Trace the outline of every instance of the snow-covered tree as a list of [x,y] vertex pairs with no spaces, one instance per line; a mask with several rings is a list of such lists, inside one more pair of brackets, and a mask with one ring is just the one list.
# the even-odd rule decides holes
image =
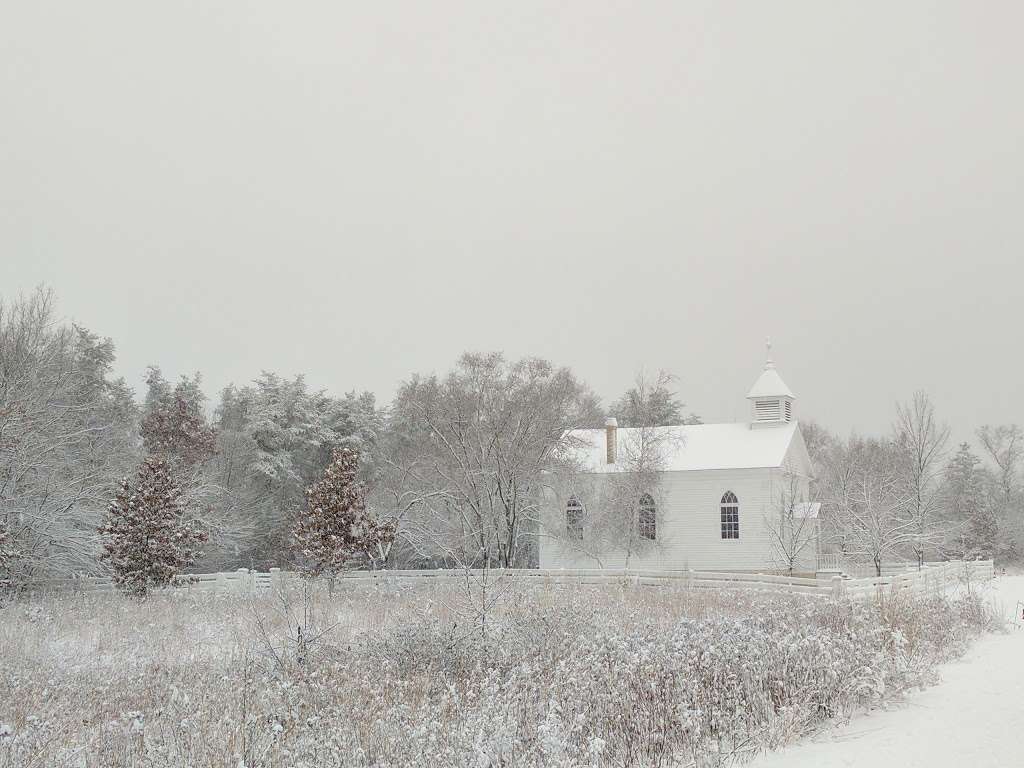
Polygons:
[[877,575],[881,576],[881,568],[885,558],[899,555],[906,547],[911,546],[917,541],[917,529],[915,521],[906,514],[907,500],[901,496],[901,484],[893,474],[859,471],[855,476],[840,509],[848,536],[849,551],[853,554],[866,557],[875,567]]
[[417,454],[418,449],[407,442],[401,432],[387,429],[375,446],[376,466],[368,491],[367,504],[378,519],[389,521],[396,531],[396,537],[381,543],[376,554],[377,561],[401,568],[436,567],[444,562],[444,547],[439,539],[435,507],[443,505],[447,494],[443,486],[433,474],[428,460]]
[[997,426],[985,425],[977,430],[978,439],[995,466],[998,489],[1005,502],[1013,503],[1021,492],[1020,472],[1024,463],[1024,431],[1018,425],[1001,425]]
[[[775,563],[791,574],[811,558],[815,552],[819,534],[819,521],[815,511],[820,505],[809,500],[805,485],[800,477],[791,474],[784,476],[772,506],[765,516],[765,529],[772,546],[772,557]],[[809,566],[813,571],[816,564]]]
[[113,344],[80,327],[61,323],[56,315],[53,293],[41,288],[29,296],[8,303],[0,302],[0,520],[6,523],[11,547],[23,553],[10,568],[9,577],[17,583],[34,578],[59,577],[93,568],[98,550],[97,530],[111,488],[138,460],[137,411],[130,388],[111,375],[115,357]]
[[981,460],[972,450],[968,442],[962,442],[946,466],[945,475],[945,488],[944,498],[948,517],[957,521],[967,520],[975,509],[984,504],[985,498],[985,473],[981,466]]
[[209,570],[223,570],[251,564],[242,553],[248,549],[255,532],[253,509],[232,495],[224,485],[225,479],[219,472],[223,465],[218,452],[235,448],[230,436],[222,436],[206,417],[207,398],[202,390],[200,373],[182,377],[173,385],[166,380],[158,366],[149,366],[146,377],[147,391],[142,412],[141,433],[148,455],[166,459],[187,506],[201,517],[210,538],[205,550],[202,567]]
[[596,398],[569,370],[533,357],[509,364],[500,353],[462,355],[456,368],[444,378],[415,376],[401,386],[392,410],[389,428],[403,433],[416,465],[421,498],[432,500],[423,507],[416,536],[422,548],[432,547],[437,556],[464,565],[512,567],[530,562],[539,523],[540,489],[544,472],[555,461],[567,429],[602,422]]
[[[664,535],[663,519],[664,499],[662,484],[663,471],[669,456],[683,444],[682,434],[663,425],[665,410],[665,393],[669,392],[673,377],[664,370],[652,377],[640,371],[629,393],[629,428],[616,424],[616,471],[593,476],[571,461],[571,445],[566,461],[561,462],[552,476],[552,489],[559,502],[548,512],[553,515],[545,527],[545,535],[559,540],[562,545],[586,555],[601,563],[610,555],[622,556],[624,567],[631,567],[634,557],[655,550]],[[565,506],[573,496],[585,509],[585,535],[581,538],[562,523]]]
[[187,471],[210,458],[216,451],[216,433],[207,421],[204,405],[206,398],[201,389],[201,379],[198,373],[191,378],[185,376],[172,388],[164,378],[158,367],[149,366],[146,379],[148,390],[142,416],[141,433],[147,453],[152,456],[161,456],[183,471]]
[[124,479],[100,529],[103,551],[99,558],[110,566],[115,585],[128,595],[144,597],[150,589],[169,585],[173,578],[195,562],[201,554],[199,546],[207,537],[198,521],[190,519],[180,490],[173,480],[169,464],[164,459],[149,457],[141,464],[134,480]]
[[970,558],[978,557],[993,558],[999,553],[999,526],[997,517],[991,505],[987,503],[983,503],[973,510],[968,518],[964,536],[964,556]]
[[309,576],[337,576],[353,559],[363,557],[374,563],[377,554],[394,539],[395,526],[390,522],[377,520],[367,509],[365,485],[358,478],[358,456],[354,450],[343,448],[334,451],[332,460],[324,472],[323,477],[306,490],[306,505],[298,516],[294,528],[294,536],[302,556],[302,571]]
[[990,496],[991,478],[967,443],[963,442],[946,466],[943,493],[945,517],[950,526],[956,531],[951,548],[959,556],[972,556],[978,554],[989,556],[995,551],[998,537],[998,524]]
[[[661,371],[652,381],[641,372],[635,385],[625,392],[609,409],[609,416],[615,417],[620,427],[628,428],[644,425],[649,427],[682,425],[703,423],[700,417],[692,413],[684,416],[683,411],[685,404],[679,400],[677,392],[671,387],[676,378]],[[639,383],[642,379],[644,386]]]
[[897,419],[893,429],[897,476],[903,496],[907,499],[906,513],[913,524],[913,538],[910,545],[919,568],[923,565],[926,555],[934,551],[944,537],[940,518],[942,464],[950,432],[949,427],[936,421],[933,405],[925,391],[914,392],[912,401],[907,404],[897,404]]
[[848,556],[867,558],[880,574],[883,558],[901,555],[915,541],[916,529],[914,522],[906,512],[907,502],[905,488],[896,469],[897,459],[892,442],[853,436],[845,441],[838,441],[829,452],[824,464],[820,486],[828,512],[828,540],[839,552]]
[[989,498],[1000,530],[996,548],[997,555],[1005,559],[1016,559],[1024,549],[1024,490],[1020,473],[1024,470],[1024,431],[1017,425],[986,426],[977,431],[979,442],[993,465],[993,478]]
[[[228,386],[222,393],[216,416],[218,454],[209,462],[207,477],[216,490],[215,508],[231,513],[237,550],[236,561],[262,566],[280,565],[282,554],[291,548],[291,511],[303,505],[305,489],[319,478],[336,448],[347,447],[368,458],[381,425],[372,394],[350,393],[339,399],[322,392],[310,392],[302,376],[289,380],[265,371],[251,386],[242,387]],[[360,474],[368,477],[373,469],[369,460],[362,462]]]

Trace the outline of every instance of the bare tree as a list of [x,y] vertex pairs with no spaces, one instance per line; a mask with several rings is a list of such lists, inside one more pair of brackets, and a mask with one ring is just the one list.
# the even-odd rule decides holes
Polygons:
[[404,431],[416,448],[416,467],[413,475],[421,481],[419,497],[431,501],[424,521],[438,526],[433,539],[445,539],[445,550],[458,553],[462,562],[504,567],[519,566],[537,530],[542,475],[557,459],[558,449],[568,440],[566,431],[582,422],[594,420],[595,399],[566,368],[558,368],[543,360],[530,358],[508,365],[500,354],[465,354],[456,369],[443,379],[415,377],[401,387],[392,415],[392,428]]
[[628,428],[645,426],[650,427],[702,424],[701,418],[695,414],[682,415],[685,404],[680,401],[674,387],[677,378],[661,370],[652,380],[641,371],[636,378],[634,386],[625,392],[610,408],[610,414],[616,418],[620,427]]
[[389,521],[394,531],[394,536],[379,542],[374,555],[377,562],[382,565],[394,563],[396,567],[414,567],[428,563],[434,566],[444,559],[445,546],[437,546],[436,540],[449,544],[454,533],[436,520],[435,509],[446,505],[447,493],[443,484],[438,484],[429,469],[429,465],[416,456],[401,453],[401,447],[384,442],[376,447],[376,470],[368,491],[368,503],[377,519]]
[[817,512],[821,505],[810,500],[804,490],[804,484],[799,476],[787,473],[779,490],[772,509],[766,514],[765,527],[772,546],[774,560],[791,575],[808,557],[816,552],[819,533],[819,522]]
[[1018,496],[1020,489],[1019,474],[1024,456],[1024,433],[1018,425],[1003,425],[995,426],[985,425],[977,430],[977,435],[982,447],[996,466],[996,477],[999,489],[1005,503],[1012,503]]
[[917,541],[916,522],[906,514],[907,498],[901,495],[902,485],[894,472],[876,471],[869,467],[861,467],[855,471],[843,497],[840,501],[839,511],[847,537],[848,552],[865,557],[875,566],[876,575],[880,576],[882,565],[886,557],[897,555],[901,550]]
[[[603,568],[610,562],[621,562],[624,567],[630,567],[635,558],[657,550],[660,546],[665,498],[663,478],[671,456],[684,443],[684,430],[678,426],[662,426],[663,406],[662,393],[668,390],[674,378],[663,370],[651,378],[640,371],[630,392],[630,428],[619,428],[615,415],[609,417],[605,432],[599,435],[595,430],[579,433],[581,439],[567,446],[562,461],[550,475],[545,504],[543,537],[566,551],[595,562]],[[613,441],[614,462],[606,464],[611,457],[604,446],[607,439]],[[600,444],[600,459],[595,458],[596,442]]]
[[902,494],[907,500],[906,513],[913,524],[913,536],[910,546],[920,569],[923,565],[926,554],[940,543],[944,537],[941,518],[941,481],[946,448],[950,433],[948,425],[938,423],[935,417],[934,407],[925,391],[917,391],[909,404],[897,404],[897,420],[893,427],[898,476]]
[[990,494],[990,498],[999,527],[998,556],[1006,558],[1017,558],[1024,547],[1024,494],[1022,490],[1020,473],[1024,462],[1024,432],[1018,425],[1005,425],[995,426],[985,425],[976,432],[982,448],[994,465]]
[[850,436],[849,440],[836,442],[822,463],[823,475],[819,484],[822,495],[823,509],[827,509],[827,537],[840,553],[848,557],[863,557],[871,561],[879,575],[884,557],[898,554],[915,541],[916,531],[914,522],[906,512],[908,501],[896,467],[898,459],[892,442]]
[[602,549],[624,552],[624,566],[629,569],[634,554],[641,554],[658,547],[657,532],[664,503],[662,479],[669,457],[683,442],[682,431],[662,424],[664,405],[663,393],[669,392],[675,377],[662,370],[652,378],[642,371],[637,374],[629,399],[631,429],[616,429],[616,471],[602,474],[603,485],[595,510],[597,517],[591,528],[591,536],[601,541]]
[[560,461],[572,428],[599,420],[596,398],[569,371],[533,357],[509,364],[500,354],[464,354],[455,370],[443,378],[416,376],[401,386],[388,420],[388,437],[380,442],[383,447],[375,499],[390,509],[397,526],[397,545],[412,550],[414,556],[459,570],[463,588],[450,608],[459,619],[460,631],[487,639],[492,630],[489,618],[495,606],[507,596],[515,581],[513,568],[529,562],[538,531],[541,491],[545,474]]
[[877,441],[867,440],[852,435],[848,440],[833,439],[818,451],[815,485],[823,502],[822,539],[842,555],[849,555],[851,547],[850,534],[843,511],[846,500],[852,493],[858,474],[873,463],[874,455],[883,448]]

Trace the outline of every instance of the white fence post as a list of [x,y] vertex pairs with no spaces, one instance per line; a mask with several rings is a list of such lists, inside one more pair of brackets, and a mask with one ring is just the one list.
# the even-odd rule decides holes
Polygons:
[[845,592],[845,583],[841,575],[836,575],[831,578],[832,586],[832,597],[838,599],[842,598]]

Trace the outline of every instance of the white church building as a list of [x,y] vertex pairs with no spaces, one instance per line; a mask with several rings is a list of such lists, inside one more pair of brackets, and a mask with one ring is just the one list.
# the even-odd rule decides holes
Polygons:
[[[794,419],[794,396],[772,362],[770,358],[746,397],[750,405],[749,422],[655,427],[642,430],[618,427],[615,418],[609,418],[605,429],[575,430],[569,433],[578,470],[550,486],[542,516],[539,558],[540,568],[584,568],[683,569],[731,571],[782,571],[785,558],[779,550],[780,510],[792,502],[808,534],[799,551],[798,571],[815,571],[818,548],[818,504],[807,503],[812,465],[798,424]],[[613,514],[619,520],[629,520],[630,529],[602,527],[599,521],[608,521],[607,489],[617,479],[637,496],[635,514]],[[638,454],[630,447],[653,436],[665,447],[654,472],[641,472],[629,458]],[[652,486],[649,490],[629,484],[625,472]]]

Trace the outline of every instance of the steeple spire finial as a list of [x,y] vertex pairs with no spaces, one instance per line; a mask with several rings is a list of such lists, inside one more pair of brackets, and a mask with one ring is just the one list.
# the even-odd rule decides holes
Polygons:
[[774,369],[775,365],[771,353],[772,345],[770,336],[766,336],[766,359],[765,370]]

